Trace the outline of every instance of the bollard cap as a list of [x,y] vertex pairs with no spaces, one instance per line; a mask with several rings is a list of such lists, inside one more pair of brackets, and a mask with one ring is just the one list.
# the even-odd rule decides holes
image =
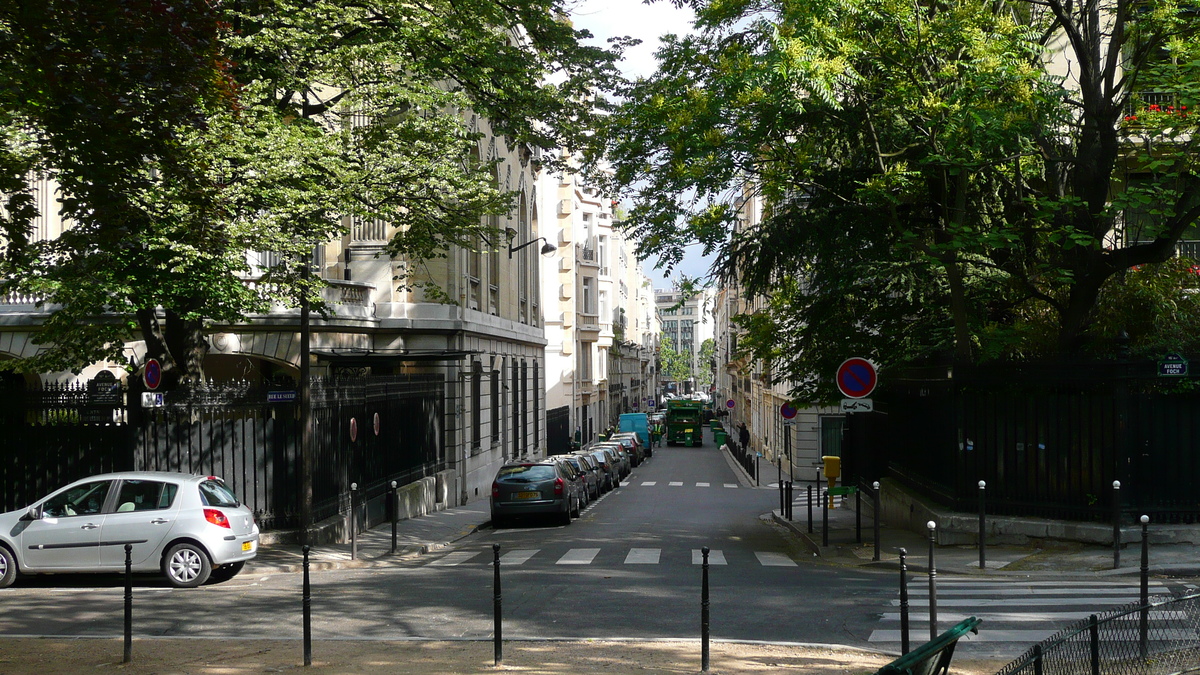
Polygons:
[[1118,490],[1121,488],[1121,484],[1119,480],[1114,480],[1112,484],[1113,488]]
[[310,551],[310,546],[306,544],[307,545],[302,546],[302,552],[306,554]]
[[709,554],[710,550],[708,546],[703,546],[701,550],[704,555],[706,556]]
[[390,485],[393,490],[394,489],[397,487],[397,481],[394,480],[390,482]]
[[906,548],[900,546],[897,550],[900,556],[907,556],[907,552]]
[[351,482],[350,489],[353,490],[357,490],[357,486],[358,487],[356,482],[352,483]]
[[1151,521],[1148,515],[1142,515],[1139,520],[1143,524],[1147,524]]
[[492,547],[493,551],[498,552],[500,549],[501,545],[498,543],[493,543]]
[[936,524],[935,522],[931,520],[932,521],[928,521],[926,525],[929,530],[933,530],[936,529]]
[[879,490],[880,486],[880,482],[876,480],[873,484],[873,489],[875,490]]
[[981,480],[979,481],[978,482],[978,486],[981,490],[986,488],[986,481],[982,480]]

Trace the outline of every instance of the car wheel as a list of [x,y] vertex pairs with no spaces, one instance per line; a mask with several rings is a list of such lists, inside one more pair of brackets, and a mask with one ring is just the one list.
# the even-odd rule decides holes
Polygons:
[[500,516],[496,515],[492,515],[491,521],[493,529],[499,529],[507,525],[507,520]]
[[0,588],[6,588],[12,585],[16,580],[18,573],[18,564],[14,555],[6,548],[0,545]]
[[212,570],[210,577],[213,581],[223,582],[231,579],[241,572],[245,565],[245,561],[240,561],[228,564]]
[[568,503],[564,512],[559,516],[559,520],[562,525],[570,525],[572,521],[572,511],[570,503]]
[[582,498],[577,496],[575,500],[575,508],[573,514],[575,518],[579,518],[583,509]]
[[186,543],[180,543],[170,548],[163,562],[163,572],[172,586],[179,588],[191,588],[200,586],[208,580],[212,572],[211,564],[205,552],[194,544]]

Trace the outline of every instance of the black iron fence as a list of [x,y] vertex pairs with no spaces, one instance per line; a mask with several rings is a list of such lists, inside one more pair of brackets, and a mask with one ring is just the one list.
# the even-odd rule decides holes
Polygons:
[[1173,597],[1156,597],[1144,604],[1138,601],[1080,621],[1031,648],[1019,658],[1003,668],[997,675],[1051,675],[1071,673],[1092,673],[1140,675],[1168,675],[1185,672],[1195,672],[1200,663],[1200,591]]
[[[887,473],[947,506],[968,511],[975,507],[978,480],[987,482],[989,513],[1080,520],[1109,520],[1115,511],[1147,513],[1160,524],[1200,521],[1200,495],[1195,490],[1200,474],[1200,378],[1159,375],[1158,362],[1109,362],[1006,365],[893,373],[875,399],[877,413],[849,415],[844,465],[847,475],[873,479]],[[1121,491],[1112,490],[1112,481],[1121,481]]]
[[[7,439],[6,461],[0,463],[0,495],[3,511],[18,509],[70,481],[100,472],[130,470],[159,470],[220,475],[255,513],[264,530],[299,526],[301,485],[300,410],[296,388],[229,383],[166,392],[161,407],[142,408],[140,399],[126,402],[123,389],[115,400],[110,389],[98,400],[87,385],[49,386],[41,390],[0,390],[0,431]],[[402,485],[445,469],[443,377],[435,376],[385,376],[357,379],[351,382],[314,380],[312,392],[314,428],[313,506],[315,521],[348,510],[350,483],[358,483],[360,499],[384,492],[392,480]]]

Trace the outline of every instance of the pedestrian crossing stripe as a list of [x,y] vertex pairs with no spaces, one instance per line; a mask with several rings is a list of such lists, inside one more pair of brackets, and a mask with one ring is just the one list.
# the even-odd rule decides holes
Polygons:
[[[722,550],[709,550],[708,561],[710,565],[728,565]],[[693,565],[703,565],[703,553],[701,549],[692,549],[691,561]]]
[[625,564],[659,564],[661,549],[641,548],[631,548],[628,553],[625,559]]
[[[457,566],[469,562],[491,565],[494,558],[488,556],[484,559],[475,560],[484,551],[456,551],[428,562],[427,566],[442,567]],[[601,552],[601,548],[572,548],[555,561],[554,565],[588,565],[593,564]],[[662,548],[629,548],[624,558],[624,564],[635,565],[656,565],[662,563]],[[542,553],[542,549],[515,549],[503,553],[500,557],[501,566],[520,566],[535,558],[538,554]],[[796,567],[797,563],[784,553],[755,551],[753,556],[761,566],[778,567]],[[708,559],[709,565],[729,565],[723,550],[710,550]],[[692,565],[703,565],[703,555],[701,549],[690,549],[690,561]]]
[[[1140,584],[1135,582],[1075,581],[1031,581],[982,578],[957,578],[936,583],[939,628],[948,627],[972,616],[982,619],[988,629],[959,643],[959,650],[969,653],[974,643],[1031,645],[1049,638],[1067,625],[1140,598]],[[910,582],[909,601],[910,640],[921,641],[929,627],[930,609],[928,587],[918,576]],[[880,627],[872,632],[868,639],[869,643],[896,643],[901,641],[899,599],[890,599],[891,610],[880,614]],[[1166,610],[1152,614],[1151,621],[1178,619],[1179,612]],[[1164,583],[1156,581],[1147,585],[1150,595],[1161,595],[1169,590]],[[1117,620],[1133,622],[1139,618],[1134,614]],[[1155,638],[1161,633],[1173,631],[1156,629]],[[1179,639],[1193,639],[1194,635]]]
[[783,553],[771,552],[763,552],[755,551],[755,555],[763,566],[796,566],[796,563],[789,557]]
[[571,549],[554,564],[558,565],[587,565],[591,563],[601,550],[598,548],[582,548],[578,549]]
[[443,557],[428,563],[433,566],[456,566],[473,558],[481,553],[481,551],[455,551]]

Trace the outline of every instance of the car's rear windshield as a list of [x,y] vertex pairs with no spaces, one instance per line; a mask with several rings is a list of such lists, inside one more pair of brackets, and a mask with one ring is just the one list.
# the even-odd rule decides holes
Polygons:
[[236,507],[241,504],[235,494],[222,483],[212,479],[203,481],[199,485],[199,490],[203,503],[208,506],[227,507]]
[[518,465],[502,467],[497,478],[521,478],[529,480],[545,480],[555,478],[556,474],[552,466],[539,464],[537,465]]

